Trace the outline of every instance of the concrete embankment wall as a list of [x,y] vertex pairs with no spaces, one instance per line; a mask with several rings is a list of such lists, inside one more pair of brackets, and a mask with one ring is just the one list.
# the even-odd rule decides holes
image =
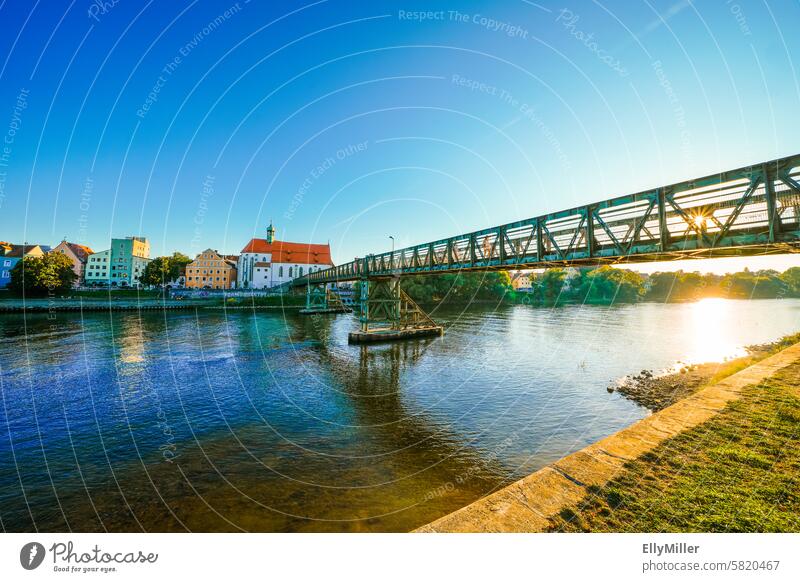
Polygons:
[[692,395],[622,430],[560,460],[492,494],[416,530],[418,532],[541,532],[548,528],[550,518],[558,514],[561,509],[579,502],[586,494],[590,486],[603,486],[621,472],[624,464],[652,450],[665,440],[705,422],[717,414],[729,403],[739,398],[744,388],[759,383],[800,358],[800,344],[796,344],[772,356]]

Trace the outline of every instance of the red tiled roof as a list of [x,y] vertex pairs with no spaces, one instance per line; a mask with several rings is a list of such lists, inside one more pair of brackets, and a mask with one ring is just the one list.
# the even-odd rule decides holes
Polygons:
[[82,261],[86,261],[87,257],[95,252],[90,248],[86,246],[67,242],[67,244],[75,255]]
[[286,242],[274,240],[271,244],[264,239],[254,238],[242,249],[241,253],[271,253],[273,263],[289,263],[308,264],[333,265],[328,244],[315,244]]

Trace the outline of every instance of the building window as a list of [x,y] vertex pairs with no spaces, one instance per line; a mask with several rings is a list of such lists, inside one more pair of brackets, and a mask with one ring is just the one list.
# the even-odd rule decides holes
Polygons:
[[283,266],[280,266],[279,269],[279,277],[283,277]]
[[293,272],[293,268],[291,267],[289,267],[288,271],[288,275],[291,279]]
[[299,267],[299,276],[302,277],[303,275],[303,267],[301,267],[303,266]]

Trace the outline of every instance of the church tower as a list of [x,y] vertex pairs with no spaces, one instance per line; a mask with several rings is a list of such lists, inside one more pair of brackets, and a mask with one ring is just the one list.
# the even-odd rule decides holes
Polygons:
[[274,243],[274,238],[275,230],[271,221],[270,224],[267,229],[266,242],[270,244]]

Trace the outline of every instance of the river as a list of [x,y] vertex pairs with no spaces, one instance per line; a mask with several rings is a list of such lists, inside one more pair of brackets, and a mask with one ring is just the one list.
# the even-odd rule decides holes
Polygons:
[[646,369],[667,370],[681,363],[717,361],[743,354],[743,346],[771,341],[800,329],[799,299],[739,301],[713,299],[695,303],[537,308],[526,306],[480,306],[434,313],[447,328],[443,338],[364,347],[347,345],[347,332],[357,324],[352,315],[304,317],[292,312],[247,310],[153,313],[0,315],[0,525],[6,531],[405,531],[431,521],[649,414],[647,410],[605,389],[620,377]]

